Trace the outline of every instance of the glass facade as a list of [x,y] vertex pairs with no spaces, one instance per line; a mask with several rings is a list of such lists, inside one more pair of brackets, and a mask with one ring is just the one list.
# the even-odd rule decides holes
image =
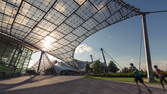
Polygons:
[[33,51],[31,49],[27,48],[26,47],[21,45],[10,39],[9,39],[6,37],[0,35],[0,79],[3,76],[8,76],[12,74],[21,73],[25,73],[25,72],[27,68]]

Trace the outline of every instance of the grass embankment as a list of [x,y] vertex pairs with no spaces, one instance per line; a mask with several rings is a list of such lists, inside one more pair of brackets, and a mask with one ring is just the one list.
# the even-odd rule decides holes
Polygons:
[[102,77],[90,76],[86,76],[83,78],[91,78],[96,79],[109,80],[115,81],[128,82],[133,82],[134,81],[133,78],[125,77]]
[[[90,76],[84,76],[84,78],[91,78],[95,79],[108,80],[114,81],[125,82],[134,82],[134,78],[132,77],[104,77]],[[155,79],[155,82],[148,83],[146,78],[143,78],[145,82],[145,83],[150,84],[160,84],[160,83],[159,79]]]

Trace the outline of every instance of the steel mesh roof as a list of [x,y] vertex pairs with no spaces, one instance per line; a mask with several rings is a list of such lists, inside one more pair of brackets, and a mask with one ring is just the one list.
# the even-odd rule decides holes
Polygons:
[[137,15],[141,12],[136,8],[125,3],[121,0],[0,0],[0,32],[7,34],[32,45],[42,50],[55,56],[56,57],[65,61],[69,61],[73,59],[74,52],[76,47],[85,39],[98,31],[102,29],[118,22]]

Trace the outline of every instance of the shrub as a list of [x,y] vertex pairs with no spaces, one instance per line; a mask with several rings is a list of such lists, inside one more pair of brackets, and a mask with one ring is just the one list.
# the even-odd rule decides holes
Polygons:
[[[105,73],[95,74],[91,76],[104,77],[133,77],[133,74],[135,73],[130,72],[128,73]],[[148,75],[144,72],[141,73],[143,77],[146,77]]]

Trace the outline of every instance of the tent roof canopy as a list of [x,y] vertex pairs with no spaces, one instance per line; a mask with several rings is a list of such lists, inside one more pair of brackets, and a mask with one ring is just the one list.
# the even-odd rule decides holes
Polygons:
[[74,52],[76,47],[85,39],[98,31],[102,29],[118,22],[137,15],[141,13],[138,9],[125,3],[121,0],[0,0],[0,32],[16,38],[34,46],[35,47],[65,61],[69,61],[73,59]]

